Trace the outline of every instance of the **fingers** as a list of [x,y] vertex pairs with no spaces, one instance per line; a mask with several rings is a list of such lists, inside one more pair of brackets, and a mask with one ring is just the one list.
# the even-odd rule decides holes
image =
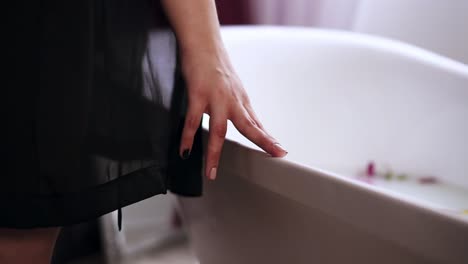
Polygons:
[[200,125],[200,123],[204,110],[204,105],[199,101],[197,102],[189,102],[189,103],[182,133],[180,145],[179,154],[182,159],[186,159],[189,157],[192,147],[194,139],[196,132]]
[[281,157],[285,156],[288,152],[279,144],[279,142],[262,129],[264,127],[256,120],[258,120],[255,116],[253,117],[249,114],[248,110],[243,107],[239,107],[234,116],[231,120],[238,131],[247,138],[261,148],[274,157]]
[[214,89],[207,89],[205,85],[192,85],[189,92],[189,103],[183,128],[181,137],[179,153],[182,159],[186,159],[190,155],[195,135],[199,127],[203,113],[210,114],[209,128],[208,145],[205,151],[205,169],[204,173],[206,177],[212,180],[216,179],[218,166],[227,130],[227,121],[229,118],[241,134],[274,157],[284,157],[288,152],[279,144],[277,140],[268,133],[259,120],[251,106],[247,96],[239,83],[231,82],[223,77],[212,83],[213,87],[221,87]]
[[246,110],[252,119],[255,121],[259,128],[263,130],[267,135],[272,136],[266,130],[260,121],[255,112],[250,104],[251,103],[245,103],[244,106]]
[[227,115],[222,113],[226,112],[219,109],[216,111],[211,111],[210,119],[209,124],[209,132],[208,145],[206,155],[205,174],[209,179],[214,180],[216,177],[218,165],[227,129]]

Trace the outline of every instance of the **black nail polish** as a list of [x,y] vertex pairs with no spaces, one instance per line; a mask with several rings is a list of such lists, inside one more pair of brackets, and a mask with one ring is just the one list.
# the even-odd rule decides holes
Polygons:
[[190,155],[190,151],[189,149],[185,149],[182,154],[182,159],[184,160],[188,159],[189,155]]

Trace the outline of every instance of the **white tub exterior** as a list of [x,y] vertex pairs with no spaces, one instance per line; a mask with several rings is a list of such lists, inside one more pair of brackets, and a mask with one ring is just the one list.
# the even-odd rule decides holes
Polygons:
[[[216,182],[205,182],[205,196],[197,199],[180,199],[193,244],[202,264],[266,263],[468,263],[468,222],[466,216],[439,211],[432,203],[365,184],[348,177],[370,159],[388,164],[415,176],[430,173],[449,183],[468,189],[468,66],[405,44],[359,34],[298,28],[258,27],[223,28],[223,36],[234,64],[264,125],[290,152],[285,159],[271,158],[245,139],[230,125]],[[207,117],[203,126],[209,125]]]

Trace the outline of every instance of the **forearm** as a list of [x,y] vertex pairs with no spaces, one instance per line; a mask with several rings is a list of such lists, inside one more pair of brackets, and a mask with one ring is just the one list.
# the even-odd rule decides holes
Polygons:
[[214,0],[161,0],[163,6],[177,37],[181,53],[183,57],[191,56],[203,53],[215,53],[223,52],[223,46],[220,34],[218,17]]

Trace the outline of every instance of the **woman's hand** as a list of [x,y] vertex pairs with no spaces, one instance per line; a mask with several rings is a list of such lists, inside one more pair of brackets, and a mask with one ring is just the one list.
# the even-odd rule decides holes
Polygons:
[[265,129],[255,114],[248,97],[223,48],[219,48],[215,51],[205,52],[199,52],[182,57],[182,69],[187,83],[188,97],[188,108],[180,145],[180,154],[183,159],[189,155],[193,142],[195,133],[199,126],[203,113],[210,115],[208,148],[206,153],[205,174],[209,179],[215,180],[219,160],[227,129],[227,120],[231,120],[234,125],[243,135],[268,153],[275,157],[285,156],[287,152]]
[[222,42],[216,8],[214,0],[199,0],[195,1],[177,0],[162,0],[163,7],[176,34],[181,54],[183,74],[186,80],[188,92],[188,108],[179,150],[181,157],[187,157],[191,149],[195,133],[199,126],[203,112],[210,115],[208,148],[206,154],[205,175],[211,179],[215,179],[219,160],[227,129],[228,118],[242,134],[274,157],[282,157],[287,153],[272,136],[267,133],[255,114],[245,91],[230,62]]

